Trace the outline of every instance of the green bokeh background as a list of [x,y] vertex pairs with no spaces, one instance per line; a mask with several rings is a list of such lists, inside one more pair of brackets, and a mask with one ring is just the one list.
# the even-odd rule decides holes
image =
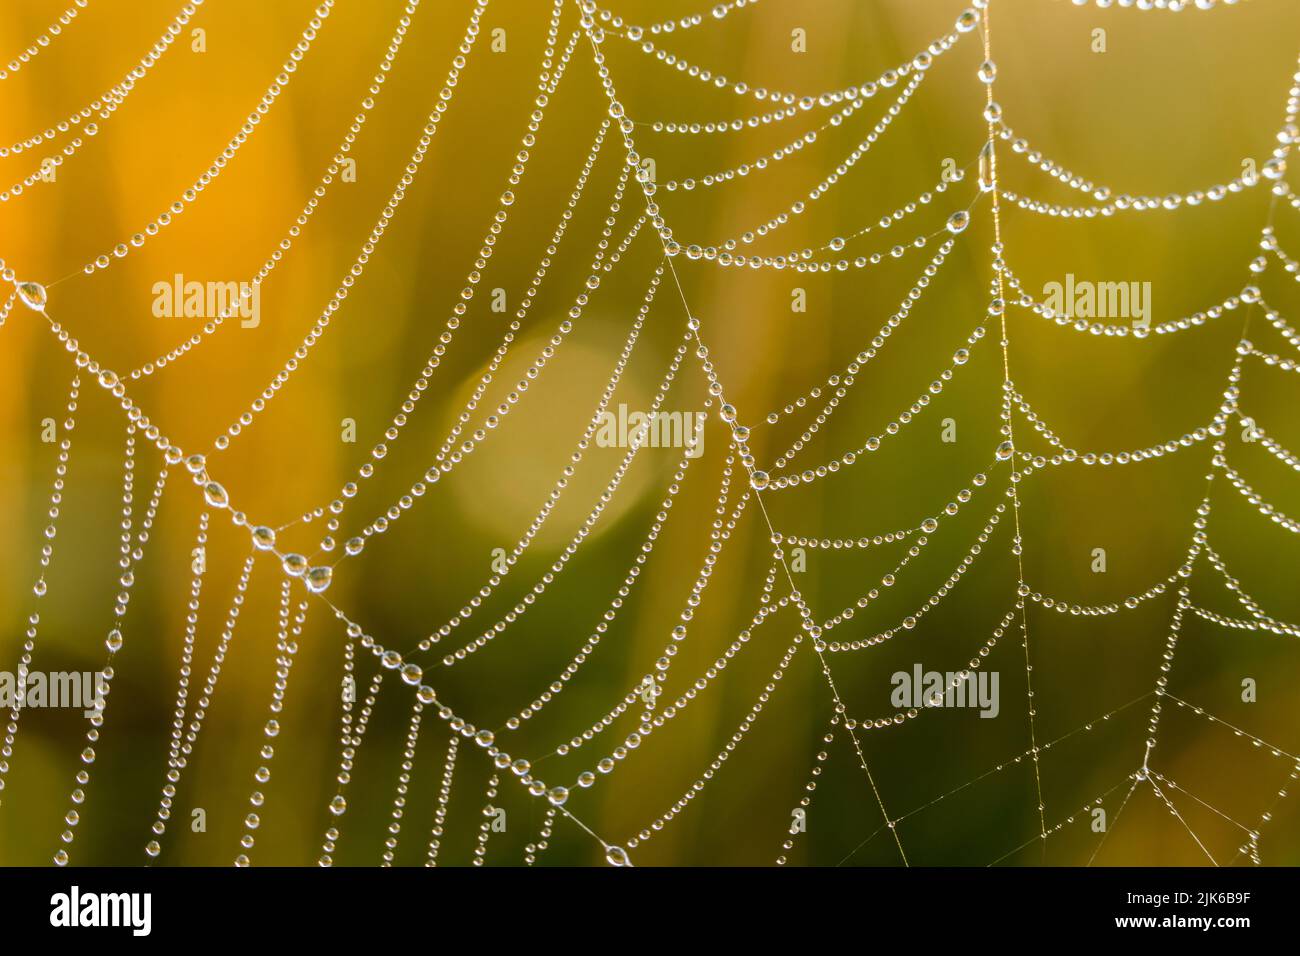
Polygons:
[[[310,1],[208,0],[191,24],[207,31],[204,54],[183,38],[57,178],[0,207],[0,256],[23,277],[53,283],[49,310],[106,366],[130,369],[188,337],[196,320],[154,318],[151,285],[178,272],[199,280],[248,278],[286,231],[342,137],[400,14],[400,3],[340,0],[287,91],[215,184],[156,240],[93,278],[76,270],[160,213],[208,165],[243,121],[312,14]],[[330,500],[380,438],[458,300],[532,111],[548,2],[493,0],[482,24],[507,31],[504,53],[479,40],[417,180],[327,334],[251,428],[211,464],[240,508],[273,525]],[[1300,38],[1300,5],[1272,0],[1184,14],[1081,8],[1051,0],[996,0],[992,39],[1005,121],[1066,167],[1120,192],[1161,195],[1224,183],[1274,147]],[[475,454],[338,574],[328,596],[387,645],[406,649],[456,613],[490,576],[493,549],[513,547],[561,473],[610,373],[660,252],[648,229],[600,289],[520,406]],[[1079,810],[1141,764],[1150,698],[1045,752],[1040,763],[1045,820],[1064,827],[1041,847],[1026,707],[1024,650],[1010,632],[984,665],[1002,677],[999,718],[946,710],[860,737],[875,782],[912,864],[1085,864],[1098,843]],[[251,790],[266,792],[253,863],[312,864],[319,855],[337,768],[343,627],[314,603],[292,673],[269,785],[253,784],[274,675],[278,570],[260,561],[202,734],[178,792],[160,864],[227,864],[235,857]],[[263,289],[259,328],[229,327],[131,392],[174,442],[203,451],[274,376],[328,301],[399,177],[464,29],[470,5],[425,2],[356,149],[358,181],[336,184]],[[682,814],[631,855],[637,864],[771,864],[820,750],[828,753],[792,864],[900,864],[846,734],[822,742],[833,709],[824,678],[805,644],[735,753]],[[763,426],[762,416],[825,380],[867,345],[916,277],[929,250],[870,270],[815,275],[734,270],[678,259],[683,290],[761,463],[784,451],[816,412]],[[106,724],[71,853],[74,863],[140,864],[164,778],[199,496],[176,474],[136,578]],[[1141,342],[1083,337],[1015,309],[1009,319],[1014,382],[1066,443],[1097,452],[1153,445],[1209,423],[1243,327],[1240,311],[1189,333]],[[1032,587],[1072,603],[1114,602],[1172,573],[1187,545],[1211,450],[1205,446],[1128,468],[1069,466],[1036,475],[1022,491],[1025,576]],[[509,321],[488,308],[495,287],[517,308],[606,108],[585,41],[549,108],[506,228],[460,330],[418,411],[346,515],[340,540],[382,510],[427,468]],[[1244,285],[1269,199],[1264,187],[1204,207],[1065,223],[1008,209],[1002,220],[1008,261],[1032,291],[1064,278],[1151,282],[1155,323],[1205,308]],[[1002,370],[994,329],[940,397],[878,453],[815,485],[764,496],[774,524],[787,534],[854,538],[920,524],[991,460]],[[497,727],[546,688],[601,619],[667,490],[678,452],[647,448],[570,565],[522,620],[464,664],[427,672],[442,699],[480,726]],[[946,33],[964,5],[950,0],[770,1],[661,41],[668,50],[734,79],[807,94],[866,81]],[[714,416],[666,527],[623,611],[570,688],[501,746],[534,760],[589,726],[655,666],[708,548],[727,437]],[[123,430],[121,413],[85,381],[34,668],[95,670],[112,620]],[[35,314],[16,310],[0,333],[0,666],[15,667],[28,614],[55,454],[39,423],[62,415],[72,365]],[[829,195],[755,251],[780,253],[858,230],[934,185],[947,157],[966,167],[985,137],[978,34],[941,58],[889,132]],[[736,732],[796,631],[788,609],[766,622],[701,697],[568,808],[608,843],[622,844],[686,793]],[[988,298],[990,221],[983,203],[938,278],[798,460],[806,467],[858,447],[926,389],[981,317]],[[1054,739],[1152,690],[1174,607],[1172,594],[1115,617],[1072,617],[1030,606],[1029,629],[1039,742]],[[175,14],[174,0],[93,3],[48,51],[0,86],[0,141],[23,138],[115,84]],[[1219,862],[1229,861],[1294,767],[1220,725],[1167,706],[1152,766],[1201,800],[1174,794],[1180,813]],[[1016,580],[1007,517],[970,573],[920,625],[875,649],[829,657],[850,717],[884,715],[895,670],[959,670],[1013,602]],[[1293,639],[1220,629],[1190,617],[1170,677],[1173,692],[1249,733],[1295,753],[1298,656]],[[774,167],[711,189],[659,193],[665,214],[682,243],[715,244],[787,208],[840,162],[888,106],[883,96]],[[25,713],[0,802],[0,863],[47,863],[58,846],[86,724],[73,712]],[[668,677],[666,701],[695,683],[754,613],[771,550],[752,502],[725,547]],[[336,863],[376,864],[384,847],[413,692],[389,677],[354,768]],[[564,318],[584,282],[621,159],[607,148],[521,335],[483,406],[494,407]],[[1297,621],[1296,542],[1218,480],[1209,532],[1229,567],[1275,617]],[[756,102],[704,85],[610,37],[605,44],[621,100],[639,123],[748,116]],[[872,606],[831,633],[846,641],[892,627],[936,590],[968,548],[1005,486],[1002,470]],[[548,571],[596,500],[623,452],[593,447],[527,555],[451,647],[486,630]],[[699,137],[635,133],[661,181],[719,170],[764,154],[820,121],[807,116],[756,131]],[[1145,786],[1136,792],[1095,860],[1103,864],[1207,864],[1186,829]],[[859,552],[812,550],[797,583],[819,617],[829,617],[870,589],[903,555],[896,545]],[[685,327],[681,300],[664,286],[613,402],[644,409]],[[214,517],[191,695],[202,685],[248,538]],[[447,738],[445,724],[425,714],[396,862],[423,862]],[[1300,448],[1292,375],[1248,361],[1241,406],[1284,446]],[[454,784],[441,862],[469,862],[491,768],[468,744]],[[497,800],[509,824],[489,842],[488,863],[520,864],[546,809],[509,780]],[[1300,515],[1300,494],[1280,463],[1231,432],[1230,460],[1281,511]],[[934,230],[974,193],[969,179],[901,226],[854,241],[845,254],[865,254]],[[0,54],[7,59],[62,11],[62,0],[19,0],[0,7]],[[1300,856],[1300,817],[1292,794],[1261,829],[1262,862],[1293,865]],[[636,725],[628,715],[594,744],[535,764],[542,779],[569,782]],[[541,863],[602,863],[600,844],[561,819]],[[1060,202],[1079,197],[1002,149],[1004,186]],[[617,13],[642,24],[696,12],[699,0],[618,0]],[[668,409],[703,409],[707,383],[693,357],[675,380]],[[1202,561],[1191,585],[1195,603],[1235,615],[1241,609]],[[1298,289],[1275,265],[1261,283],[1270,304],[1293,317]],[[28,175],[43,151],[0,160],[4,184]],[[159,456],[141,449],[136,501],[141,514]],[[1283,247],[1300,251],[1300,221],[1284,207],[1277,223]],[[1250,334],[1267,352],[1288,347],[1256,314]],[[285,544],[312,552],[321,528],[285,531]],[[630,190],[614,233],[620,238],[642,203]],[[1258,681],[1258,703],[1239,700],[1244,677]],[[1093,548],[1107,549],[1107,573],[1090,572]],[[342,419],[356,420],[358,443],[340,442]],[[207,810],[206,833],[187,826],[194,807]],[[807,31],[807,53],[791,52],[792,29]],[[955,419],[958,441],[940,441],[942,419]],[[357,673],[364,689],[377,664],[366,654]],[[806,289],[807,312],[790,311],[794,288]]]

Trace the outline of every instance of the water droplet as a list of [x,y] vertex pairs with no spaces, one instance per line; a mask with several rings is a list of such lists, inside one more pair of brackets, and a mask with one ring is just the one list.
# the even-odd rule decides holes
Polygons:
[[291,553],[285,555],[282,560],[282,566],[285,573],[294,577],[301,577],[308,569],[308,561],[306,557],[297,553]]
[[258,550],[265,551],[273,549],[276,542],[276,533],[272,528],[265,526],[258,526],[251,529],[252,540],[254,545]]
[[310,569],[306,575],[306,585],[309,591],[316,593],[324,592],[330,585],[332,580],[332,568],[328,566],[318,566]]
[[978,25],[980,17],[974,8],[967,8],[959,17],[956,22],[955,27],[959,33],[968,33],[975,29]]
[[985,84],[992,84],[996,78],[997,70],[995,63],[990,60],[985,60],[980,66],[978,70],[977,75],[980,81]]
[[616,846],[608,846],[606,849],[606,860],[611,866],[621,867],[630,866],[631,862],[626,851],[622,847]]
[[120,631],[115,628],[108,633],[105,643],[107,648],[110,652],[115,653],[120,650],[123,645],[123,637]]
[[228,504],[228,496],[223,486],[215,482],[209,482],[204,487],[204,495],[205,499],[209,505],[215,508],[225,508]]
[[562,806],[567,800],[569,795],[568,788],[561,786],[557,786],[550,789],[547,793],[547,798],[550,803],[555,806]]
[[345,798],[341,795],[336,795],[329,804],[330,813],[336,816],[340,816],[347,810],[347,804]]
[[926,518],[921,524],[921,530],[927,534],[932,533],[938,529],[938,521],[933,518]]
[[989,139],[984,145],[979,153],[978,166],[978,179],[980,191],[985,192],[993,191],[994,185],[995,153],[993,140]]
[[760,491],[767,488],[770,480],[768,473],[757,470],[751,473],[751,485],[754,490]]
[[19,297],[23,304],[34,311],[43,312],[48,299],[46,289],[40,284],[33,282],[19,282],[16,287]]
[[949,217],[946,223],[947,230],[952,234],[958,234],[964,230],[969,223],[970,216],[966,211],[962,210],[954,213]]
[[1006,460],[1010,458],[1014,452],[1014,447],[1011,441],[1004,441],[997,447],[995,455],[998,460]]

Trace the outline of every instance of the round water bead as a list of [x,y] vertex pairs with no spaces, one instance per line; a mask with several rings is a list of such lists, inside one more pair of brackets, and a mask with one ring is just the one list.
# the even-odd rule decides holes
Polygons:
[[303,555],[296,553],[285,554],[282,560],[282,566],[285,573],[294,577],[300,577],[308,571],[308,559]]
[[48,299],[45,287],[35,282],[19,282],[16,287],[19,298],[25,306],[34,311],[43,312]]
[[276,543],[276,533],[274,529],[266,526],[256,526],[251,529],[251,535],[254,546],[257,550],[266,551],[273,549]]
[[215,508],[225,508],[228,504],[228,496],[223,486],[215,482],[209,482],[204,487],[204,495],[205,499],[209,505]]
[[1014,454],[1014,447],[1011,441],[1003,441],[997,448],[995,453],[997,460],[1007,460]]
[[946,227],[949,232],[955,235],[963,231],[969,223],[970,216],[968,212],[962,210],[954,213],[949,217],[946,223]]
[[955,24],[956,28],[959,33],[968,33],[974,30],[979,24],[980,17],[977,11],[972,8],[967,8],[959,17]]
[[625,849],[619,846],[606,846],[606,860],[610,865],[620,867],[630,866],[631,862]]
[[762,491],[768,487],[770,479],[768,473],[757,470],[751,473],[751,485],[754,490]]
[[332,567],[328,566],[311,567],[306,574],[305,582],[308,590],[314,593],[321,593],[329,587],[332,581]]

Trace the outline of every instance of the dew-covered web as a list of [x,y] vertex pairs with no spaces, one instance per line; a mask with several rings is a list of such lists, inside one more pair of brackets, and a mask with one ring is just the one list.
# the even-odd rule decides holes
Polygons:
[[[1300,372],[1300,334],[1264,297],[1265,280],[1300,278],[1274,227],[1300,209],[1285,173],[1300,111],[1300,71],[1285,77],[1271,149],[1229,181],[1182,193],[1130,195],[1072,172],[1012,129],[999,104],[996,35],[984,0],[936,27],[934,42],[851,86],[808,95],[738,82],[671,52],[681,33],[731,30],[760,0],[734,0],[677,20],[640,26],[590,0],[554,0],[520,149],[460,291],[439,326],[424,324],[425,365],[349,482],[286,524],[244,510],[223,479],[225,457],[277,402],[385,251],[385,235],[434,150],[464,72],[485,55],[489,0],[476,0],[421,133],[356,257],[286,363],[207,448],[181,447],[136,396],[145,381],[182,374],[195,355],[240,323],[240,307],[294,255],[338,185],[422,9],[420,0],[395,8],[393,33],[351,123],[300,210],[241,295],[194,333],[136,367],[111,369],[71,330],[90,328],[59,308],[62,282],[90,281],[167,233],[267,124],[341,0],[323,0],[251,113],[213,163],[150,222],[66,276],[37,282],[16,259],[0,262],[9,292],[0,308],[0,337],[21,322],[44,323],[69,374],[60,443],[30,467],[54,469],[29,614],[5,652],[18,675],[51,666],[41,639],[43,607],[61,597],[46,578],[56,557],[75,563],[80,544],[59,531],[81,402],[108,394],[123,413],[115,600],[104,633],[89,624],[81,638],[104,642],[103,693],[84,729],[74,779],[59,787],[63,827],[49,836],[53,862],[149,862],[191,835],[189,808],[203,802],[190,758],[225,741],[204,732],[240,631],[275,643],[275,684],[250,719],[264,722],[246,804],[232,862],[255,863],[281,777],[297,773],[280,722],[303,678],[303,658],[323,647],[341,648],[342,670],[329,676],[337,710],[311,726],[335,744],[316,854],[292,862],[334,864],[345,841],[372,849],[372,863],[543,863],[561,839],[584,843],[587,861],[630,866],[722,779],[782,692],[820,722],[811,766],[800,779],[763,779],[761,789],[788,804],[784,818],[737,823],[736,835],[777,862],[853,862],[864,847],[893,846],[879,862],[946,863],[909,852],[909,835],[993,779],[1023,773],[1035,832],[1007,835],[989,865],[1065,838],[1084,848],[1076,863],[1098,860],[1137,800],[1154,799],[1206,864],[1258,863],[1300,765],[1294,741],[1265,741],[1239,720],[1208,710],[1177,682],[1178,653],[1193,620],[1246,639],[1291,642],[1300,626],[1274,617],[1217,550],[1210,504],[1241,496],[1263,520],[1259,536],[1300,532],[1300,524],[1256,491],[1255,465],[1300,471],[1300,460],[1238,401],[1245,375]],[[369,624],[332,585],[421,509],[455,508],[444,483],[520,409],[545,399],[534,387],[603,294],[617,295],[630,324],[588,418],[556,431],[573,456],[461,609],[412,635]],[[1270,194],[1255,256],[1219,301],[1198,313],[1141,324],[1073,317],[1035,293],[1003,239],[1003,219],[1040,217],[1062,223],[1164,214],[1171,223],[1262,190]],[[590,572],[583,546],[636,482],[633,466],[652,441],[636,429],[557,548],[544,535],[576,494],[574,481],[621,397],[636,348],[662,350],[643,410],[665,413],[681,379],[699,378],[713,443],[699,459],[686,447],[677,456],[619,570],[595,624],[574,622],[564,662],[532,676],[534,691],[508,700],[489,677],[473,695],[445,695],[441,680],[480,656],[503,653],[556,584]],[[960,782],[941,778],[910,805],[873,755],[872,741],[934,718],[942,698],[891,711],[855,700],[853,672],[896,638],[919,639],[935,609],[992,555],[1010,556],[994,623],[950,670],[949,689],[974,681],[992,654],[1022,682],[1003,699],[1004,720],[1021,720],[1020,749]],[[1240,321],[1220,404],[1192,431],[1142,448],[1079,449],[1059,432],[1016,382],[1015,330],[1035,322],[1126,348]],[[1032,540],[1022,536],[1022,504],[1053,471],[1138,468],[1157,459],[1201,455],[1210,465],[1180,560],[1124,598],[1091,606],[1035,587]],[[790,385],[787,405],[746,408],[714,360],[730,349],[689,289],[692,269],[750,278],[906,270],[916,276],[897,307],[868,307],[870,348],[836,357],[819,385]],[[190,516],[192,551],[168,559],[167,589],[187,610],[183,630],[167,637],[180,668],[170,720],[148,730],[166,743],[154,805],[113,827],[140,826],[138,858],[79,860],[77,835],[90,824],[105,739],[132,635],[131,596],[163,501]],[[833,520],[813,535],[786,525],[782,496],[870,468],[986,352],[1001,367],[996,392],[984,396],[999,433],[980,472],[959,480],[924,516],[881,508],[883,529],[866,536]],[[975,45],[982,133],[925,192],[866,211],[856,230],[783,252],[784,230],[825,198],[887,137],[925,81]],[[1152,606],[1170,608],[1149,690],[1138,697],[1090,692],[1091,718],[1069,729],[1045,728],[1036,665],[1053,655],[1053,622],[1137,614]],[[513,213],[529,188],[566,196],[564,210],[471,390],[455,395],[445,435],[418,450],[422,468],[391,476],[444,365],[492,288],[493,251],[511,235]],[[989,286],[983,315],[950,314],[931,337],[941,371],[923,391],[884,397],[887,425],[810,463],[837,414],[954,256],[981,257]],[[205,7],[191,0],[119,83],[73,114],[0,150],[0,159],[29,165],[0,194],[0,217],[102,132]],[[674,201],[754,176],[840,131],[862,127],[863,136],[796,199],[744,210],[736,234],[707,245],[675,225]],[[576,729],[566,717],[544,748],[526,734],[626,635],[643,575],[671,573],[686,596],[654,643],[628,652],[627,678],[595,695]],[[1159,759],[1167,722],[1176,718],[1219,733],[1271,763],[1238,783],[1256,816],[1225,809]],[[1066,801],[1047,794],[1053,759],[1080,739],[1134,714],[1131,767]],[[788,138],[743,163],[672,179],[645,163],[649,143],[789,128]],[[755,604],[700,670],[685,654],[711,579],[747,567]],[[710,467],[718,475],[698,566],[653,567],[657,547],[697,476]],[[673,102],[625,104],[617,61],[678,73],[717,103],[715,121],[679,120]],[[811,573],[791,565],[794,553],[893,554],[839,609],[812,606]],[[603,790],[633,763],[696,760],[643,778],[662,784],[645,802],[658,808],[614,832],[595,822]],[[519,358],[562,249],[588,277],[536,354]],[[806,848],[822,783],[845,766],[837,786],[853,794],[845,839]],[[656,736],[715,714],[724,693],[744,716],[683,758],[655,750]],[[599,105],[586,136],[546,143],[545,119],[580,86]],[[0,799],[25,785],[23,731],[37,716],[10,708],[0,758]],[[212,593],[209,541],[228,525],[246,541],[227,593]],[[0,81],[30,67],[91,2],[78,0],[46,32],[2,65]],[[1191,16],[1231,0],[1097,0],[1095,5]],[[971,545],[956,556],[930,561],[932,541],[980,508]],[[544,145],[572,158],[563,182],[530,178],[529,162]],[[352,811],[359,786],[372,793],[382,777],[387,805],[378,828]],[[274,581],[274,620],[242,614],[254,580]],[[570,227],[591,206],[600,224],[591,250],[571,250]],[[381,471],[399,490],[369,516],[356,516]],[[867,608],[901,592],[910,610],[864,627]],[[1037,198],[1037,172],[1078,193],[1072,205]],[[379,705],[401,700],[402,730],[379,722]],[[1201,831],[1211,817],[1234,835],[1229,851]],[[537,548],[554,557],[536,579],[520,580]],[[364,781],[353,779],[357,762],[378,751]],[[536,807],[498,827],[505,806]],[[1027,168],[1014,191],[998,175]],[[653,250],[641,279],[628,263]],[[804,664],[816,679],[787,690]],[[1213,610],[1225,594],[1241,610]],[[972,247],[980,225],[992,246]]]

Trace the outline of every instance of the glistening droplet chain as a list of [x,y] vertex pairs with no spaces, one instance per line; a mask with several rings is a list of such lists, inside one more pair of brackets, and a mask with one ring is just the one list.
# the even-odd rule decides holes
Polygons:
[[14,143],[7,147],[0,147],[0,159],[19,154],[45,142],[49,142],[72,129],[98,112],[101,118],[107,118],[130,94],[138,81],[144,78],[170,48],[205,0],[191,0],[183,5],[154,46],[120,82],[100,97],[53,126]]
[[[204,573],[206,569],[206,550],[208,538],[209,516],[208,511],[201,511],[194,547],[191,552],[195,559],[191,564],[192,574],[179,672],[169,748],[167,781],[152,829],[156,838],[161,838],[165,833],[180,775],[182,739],[188,707],[188,700]],[[158,850],[150,856],[156,856],[162,846],[155,842],[150,844]]]
[[449,738],[438,795],[425,866],[430,867],[437,867],[437,860],[445,830],[445,826],[451,795],[460,737],[453,733]]
[[370,234],[341,283],[300,345],[250,407],[213,442],[217,452],[224,451],[253,421],[253,416],[265,410],[327,329],[333,316],[338,310],[363,272],[415,178],[437,131],[480,31],[480,22],[489,0],[477,0],[465,36],[453,61],[434,108],[398,183],[384,207]]
[[[41,548],[38,576],[33,588],[38,607],[49,591],[45,576],[52,562],[59,518],[62,512],[63,499],[71,448],[71,440],[68,436],[75,427],[81,378],[74,374],[65,405],[65,418],[62,425],[65,435],[60,441],[46,516],[48,523],[44,526],[42,534],[44,541]],[[22,709],[16,698],[11,705],[0,752],[0,796],[5,788],[6,777],[11,767]],[[17,669],[18,675],[24,682],[31,665],[39,632],[40,616],[39,609],[34,609],[28,617],[22,652]]]
[[142,560],[168,476],[166,464],[162,465],[138,531],[132,537],[133,523],[135,460],[135,426],[128,424],[125,455],[119,565],[122,571],[114,607],[114,622],[106,638],[106,663],[96,675],[95,700],[85,738],[86,745],[79,756],[84,767],[75,775],[75,786],[69,795],[70,806],[64,817],[67,827],[61,835],[62,846],[55,853],[52,860],[62,867],[70,861],[67,848],[72,845],[87,795],[86,790],[91,778],[90,768],[96,760],[96,746],[106,717],[107,701],[115,671],[113,665],[117,654],[125,644],[121,628],[126,614],[135,577],[135,566]]
[[[190,716],[190,721],[177,753],[175,732],[160,804],[152,830],[155,837],[146,843],[145,854],[155,860],[161,853],[161,838],[165,833],[172,806],[185,769],[196,745],[217,687],[225,660],[238,623],[255,563],[254,555],[249,555],[242,566],[204,685]],[[172,727],[184,726],[185,707],[188,700],[189,665],[183,665],[177,699],[177,718]],[[187,630],[187,652],[192,659],[192,642]],[[197,593],[197,588],[192,585],[192,594]]]
[[[257,291],[290,250],[342,169],[382,91],[388,74],[394,66],[420,0],[408,0],[377,70],[344,137],[292,225],[249,282],[250,296]],[[135,379],[154,374],[197,347],[245,305],[244,297],[236,296],[226,307],[181,343],[130,372],[128,377]],[[224,166],[214,165],[201,176],[193,189],[196,193],[212,181]],[[146,235],[155,234],[161,226],[155,221],[153,234],[146,226]],[[263,115],[255,111],[249,119]]]
[[270,715],[263,726],[263,736],[267,739],[259,750],[260,764],[254,772],[255,788],[248,799],[250,808],[243,821],[245,831],[240,840],[242,851],[234,861],[235,866],[242,867],[252,865],[249,854],[255,845],[256,835],[262,825],[262,813],[266,798],[263,788],[269,783],[271,776],[270,766],[275,754],[275,741],[281,731],[279,716],[282,712],[290,674],[306,618],[308,604],[305,600],[300,602],[291,624],[290,615],[292,581],[287,578],[282,581],[280,606],[278,610],[276,678],[268,708]]
[[71,24],[81,11],[89,5],[90,0],[73,0],[73,5],[67,8],[52,24],[6,64],[5,68],[0,69],[0,81],[7,79],[20,71],[22,67],[32,61],[58,37],[62,34],[64,28]]

